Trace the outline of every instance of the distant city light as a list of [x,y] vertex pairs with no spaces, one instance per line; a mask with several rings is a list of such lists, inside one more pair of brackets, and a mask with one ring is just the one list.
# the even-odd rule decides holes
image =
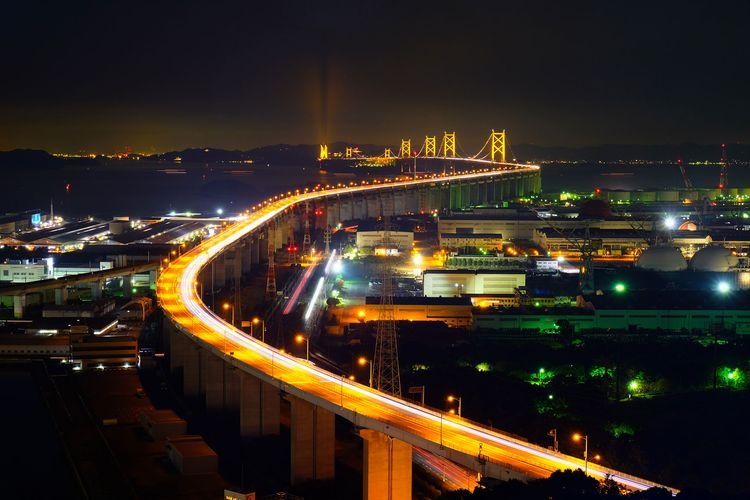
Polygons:
[[677,221],[674,217],[670,216],[664,219],[664,227],[667,229],[671,230],[676,228],[677,226]]
[[718,283],[717,287],[717,291],[723,294],[728,293],[731,289],[731,287],[729,283],[725,281],[722,281]]
[[222,208],[218,208],[216,211],[216,212],[218,215],[222,215],[224,211],[223,210]]

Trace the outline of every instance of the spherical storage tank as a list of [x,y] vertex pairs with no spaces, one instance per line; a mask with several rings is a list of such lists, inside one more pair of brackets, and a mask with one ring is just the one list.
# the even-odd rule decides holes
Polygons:
[[720,245],[712,245],[703,248],[694,254],[690,262],[691,269],[698,271],[721,272],[726,272],[738,265],[738,258],[728,249]]
[[687,269],[687,263],[679,249],[669,246],[655,246],[647,249],[641,254],[635,264],[636,268],[665,272],[676,271],[681,271]]

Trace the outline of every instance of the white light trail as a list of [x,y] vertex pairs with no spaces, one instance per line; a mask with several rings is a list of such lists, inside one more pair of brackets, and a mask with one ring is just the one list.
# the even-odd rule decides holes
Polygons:
[[304,317],[305,320],[308,320],[312,313],[317,303],[319,295],[323,289],[324,281],[324,277],[320,277],[313,294],[307,307]]

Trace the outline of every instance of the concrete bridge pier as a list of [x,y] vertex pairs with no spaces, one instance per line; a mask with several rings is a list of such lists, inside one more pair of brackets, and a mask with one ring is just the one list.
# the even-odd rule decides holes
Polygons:
[[170,320],[165,319],[163,324],[164,326],[164,336],[168,341],[168,345],[170,361],[170,373],[181,383],[183,394],[186,398],[198,398],[201,394],[201,359],[202,349],[189,340],[185,335],[178,331]]
[[23,318],[27,301],[27,297],[24,293],[23,295],[17,295],[13,296],[14,319],[19,319]]
[[[127,274],[122,277],[121,285],[124,298],[131,298],[133,294],[133,274]],[[55,295],[56,303],[57,305],[57,294]]]
[[257,378],[243,372],[239,372],[239,394],[240,436],[245,439],[255,438],[261,436],[278,435],[280,431],[280,394],[278,388],[264,382]]
[[90,283],[91,297],[92,300],[101,300],[104,286],[103,281],[97,280]]
[[253,265],[252,260],[253,237],[248,237],[242,241],[240,248],[241,262],[241,273],[244,275],[251,273]]
[[67,287],[63,286],[55,289],[54,292],[54,301],[55,305],[66,305],[68,298],[68,292]]
[[412,498],[412,446],[404,442],[377,431],[368,429],[362,429],[358,432],[364,441],[363,458],[363,500],[377,500],[385,498],[392,500],[408,500]]
[[333,226],[335,226],[338,222],[351,220],[354,218],[353,213],[354,213],[353,204],[353,195],[348,197],[339,199],[339,215],[338,220],[334,222]]
[[291,484],[297,484],[313,480],[326,480],[334,478],[335,424],[334,414],[327,410],[302,400],[293,396],[289,396],[291,403]]
[[266,241],[265,239],[261,240],[258,235],[254,235],[250,242],[249,249],[251,264],[252,266],[260,264],[260,250],[263,245]]

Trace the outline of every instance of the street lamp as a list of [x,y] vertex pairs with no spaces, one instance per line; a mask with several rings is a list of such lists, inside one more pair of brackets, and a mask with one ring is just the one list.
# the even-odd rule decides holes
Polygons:
[[365,366],[365,364],[369,365],[369,387],[371,387],[372,389],[373,383],[373,366],[372,361],[364,357],[360,357],[359,359],[358,357],[358,364],[361,366]]
[[300,333],[295,336],[295,340],[298,344],[299,343],[305,342],[306,346],[306,360],[309,361],[309,338],[304,335]]
[[[722,281],[717,284],[716,289],[721,298],[721,322],[720,326],[722,335],[725,327],[724,320],[726,305],[725,301],[726,297],[732,289],[731,285],[726,281]],[[719,333],[714,326],[713,338],[713,390],[717,389],[718,370],[717,361],[717,338]]]
[[252,318],[251,329],[251,336],[255,337],[254,336],[254,326],[260,323],[261,325],[261,341],[265,343],[265,321],[257,317]]
[[235,325],[235,321],[234,308],[231,304],[227,303],[222,303],[222,308],[226,311],[231,310],[231,323],[233,327]]
[[458,417],[461,417],[462,411],[462,398],[459,396],[448,395],[447,400],[449,402],[451,402],[458,401],[457,412]]
[[572,437],[573,440],[577,442],[583,440],[584,444],[584,472],[587,476],[588,454],[588,436],[577,433],[575,433]]

